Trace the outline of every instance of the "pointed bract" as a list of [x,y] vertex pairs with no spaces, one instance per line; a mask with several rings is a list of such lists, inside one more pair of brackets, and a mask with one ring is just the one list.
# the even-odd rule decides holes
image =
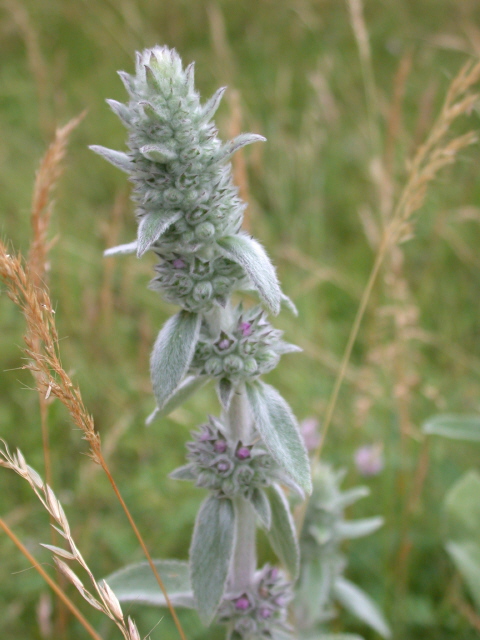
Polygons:
[[266,137],[256,134],[246,133],[248,134],[241,134],[234,139],[230,141],[223,146],[215,157],[215,161],[222,162],[229,159],[236,151],[250,144],[261,141],[262,142],[266,141]]
[[203,122],[207,122],[211,120],[215,114],[220,104],[222,98],[226,90],[226,87],[220,87],[213,95],[203,107],[201,113],[201,119]]
[[160,332],[154,345],[150,361],[152,385],[159,409],[163,409],[184,378],[192,359],[199,333],[201,322],[201,315],[181,311],[167,321]]
[[127,154],[98,145],[91,145],[89,148],[96,153],[100,155],[113,165],[118,168],[127,173],[131,173],[134,169],[134,165],[131,161]]
[[243,268],[257,290],[261,298],[275,315],[279,314],[282,294],[274,268],[262,246],[254,239],[243,233],[240,233],[234,236],[228,236],[218,240],[218,244],[223,251],[225,256],[237,263]]
[[177,211],[170,211],[162,215],[147,214],[140,219],[138,230],[137,253],[137,257],[140,257],[166,232],[169,227],[181,217],[181,213]]

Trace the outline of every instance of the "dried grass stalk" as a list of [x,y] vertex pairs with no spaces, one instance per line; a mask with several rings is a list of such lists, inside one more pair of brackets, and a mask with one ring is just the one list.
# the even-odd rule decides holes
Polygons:
[[[0,466],[11,470],[27,481],[41,503],[56,524],[55,529],[65,539],[68,549],[46,544],[41,545],[52,552],[56,566],[61,572],[77,589],[85,600],[92,606],[103,613],[115,623],[122,633],[125,640],[137,640],[139,635],[136,625],[129,619],[125,620],[120,604],[114,593],[105,581],[97,581],[74,542],[66,515],[60,502],[51,488],[45,484],[39,474],[27,464],[23,455],[19,450],[12,454],[4,441],[4,448],[0,450]],[[84,585],[82,581],[63,559],[76,562],[85,570],[94,589],[95,594],[88,590]]]
[[68,410],[75,424],[83,433],[84,439],[88,442],[90,449],[89,456],[104,470],[146,557],[158,583],[181,638],[185,640],[185,636],[177,615],[143,539],[113,478],[102,453],[100,435],[95,431],[93,419],[84,406],[80,390],[71,380],[61,364],[57,333],[52,305],[48,292],[45,288],[34,286],[20,256],[10,255],[4,243],[0,239],[0,277],[5,283],[9,297],[22,311],[27,321],[27,332],[24,338],[26,346],[24,350],[28,360],[23,368],[31,370],[34,374],[39,389],[47,389],[47,394],[58,398]]

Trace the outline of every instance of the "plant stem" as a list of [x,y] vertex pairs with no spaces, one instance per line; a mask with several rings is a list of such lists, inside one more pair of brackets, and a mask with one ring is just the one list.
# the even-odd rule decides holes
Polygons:
[[[235,546],[229,581],[230,589],[235,592],[242,592],[251,585],[257,562],[256,555],[256,515],[250,503],[239,495],[233,501],[235,512]],[[226,420],[230,435],[233,440],[240,440],[244,443],[249,443],[251,436],[251,416],[246,394],[245,386],[241,385],[235,390]]]

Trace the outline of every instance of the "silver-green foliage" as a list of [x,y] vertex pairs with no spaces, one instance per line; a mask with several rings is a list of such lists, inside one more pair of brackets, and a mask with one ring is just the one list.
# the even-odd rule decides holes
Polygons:
[[342,551],[342,543],[347,540],[371,534],[383,524],[381,516],[356,520],[347,520],[344,509],[369,493],[365,486],[343,491],[339,488],[344,475],[343,471],[335,471],[327,465],[322,464],[317,466],[313,479],[313,493],[306,513],[304,525],[300,541],[301,559],[300,576],[295,604],[297,626],[303,639],[338,637],[326,634],[325,624],[336,616],[335,602],[339,604],[385,638],[390,638],[391,634],[389,627],[379,608],[365,592],[346,578],[344,574],[347,566],[346,558]]
[[[191,480],[210,491],[197,516],[191,544],[188,581],[182,580],[176,603],[195,607],[206,624],[216,619],[227,625],[228,637],[246,640],[267,636],[279,639],[290,637],[286,608],[291,596],[290,582],[276,569],[256,570],[255,531],[258,523],[267,531],[271,544],[293,579],[297,575],[299,563],[298,545],[290,511],[279,484],[286,485],[301,495],[311,490],[309,462],[296,420],[288,404],[274,388],[259,379],[277,365],[281,355],[299,350],[281,339],[282,333],[271,326],[262,307],[233,307],[230,298],[235,291],[256,290],[262,303],[276,315],[283,301],[294,311],[293,305],[280,289],[275,270],[262,246],[241,229],[245,204],[239,199],[228,160],[235,151],[264,137],[245,133],[227,143],[220,142],[212,120],[225,89],[221,89],[203,106],[193,83],[193,64],[184,69],[177,53],[163,46],[138,53],[135,76],[119,72],[129,95],[129,103],[107,102],[128,129],[128,151],[124,153],[97,146],[91,148],[130,176],[138,228],[136,241],[107,250],[106,255],[153,252],[158,260],[150,287],[181,309],[159,331],[151,356],[151,379],[157,406],[149,422],[174,409],[210,380],[215,382],[222,411],[221,419],[211,418],[189,445],[189,463],[172,473],[174,478]],[[143,581],[146,567],[135,564],[110,578],[121,598],[130,599],[135,592],[143,602],[163,604],[163,597],[150,579]],[[185,565],[178,565],[183,578]]]

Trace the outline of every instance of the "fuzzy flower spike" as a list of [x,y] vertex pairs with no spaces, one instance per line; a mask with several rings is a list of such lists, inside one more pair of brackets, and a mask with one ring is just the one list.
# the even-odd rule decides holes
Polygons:
[[[153,347],[150,363],[152,386],[157,406],[149,421],[171,412],[207,382],[214,381],[221,406],[221,417],[208,419],[187,445],[189,462],[172,473],[173,479],[193,481],[210,492],[197,513],[188,565],[174,561],[159,561],[165,576],[176,576],[169,591],[173,604],[195,607],[206,625],[215,620],[227,625],[228,640],[290,639],[286,607],[291,598],[290,584],[272,567],[257,571],[256,529],[263,526],[271,547],[293,581],[299,573],[299,548],[292,516],[282,485],[303,496],[312,490],[308,458],[293,411],[277,390],[260,379],[278,365],[280,357],[300,349],[282,340],[282,333],[270,325],[265,307],[276,315],[286,297],[282,294],[274,268],[261,245],[241,230],[245,204],[239,199],[228,160],[235,151],[264,137],[246,133],[225,144],[219,140],[212,119],[225,89],[221,89],[203,106],[193,86],[193,65],[184,70],[177,52],[161,46],[138,54],[135,76],[119,73],[130,96],[129,104],[107,101],[129,130],[127,153],[96,146],[91,148],[130,175],[139,229],[136,241],[107,251],[107,255],[136,252],[139,257],[151,249],[158,260],[150,288],[181,309],[163,325]],[[110,577],[113,590],[123,602],[129,599],[164,605],[156,584],[150,589],[144,566],[133,565]],[[234,291],[256,289],[263,304],[249,307],[231,304]],[[142,596],[131,587],[141,584]]]
[[[224,144],[218,139],[215,125],[211,122],[226,88],[219,89],[206,104],[202,105],[195,89],[193,63],[183,70],[181,60],[176,52],[165,47],[156,47],[137,54],[136,76],[118,72],[131,98],[127,105],[108,99],[108,104],[129,130],[129,151],[125,153],[94,145],[91,149],[128,174],[134,185],[133,195],[138,223],[137,241],[109,249],[106,254],[137,252],[139,257],[152,248],[159,258],[159,288],[165,291],[169,300],[191,310],[199,311],[212,306],[212,301],[223,304],[231,292],[249,280],[273,313],[278,313],[282,295],[273,267],[261,245],[240,230],[245,207],[232,180],[230,158],[234,152],[251,143],[266,140],[262,135],[243,134]],[[199,266],[207,262],[212,269],[208,279],[198,277]],[[235,277],[226,279],[225,272],[229,272]]]

